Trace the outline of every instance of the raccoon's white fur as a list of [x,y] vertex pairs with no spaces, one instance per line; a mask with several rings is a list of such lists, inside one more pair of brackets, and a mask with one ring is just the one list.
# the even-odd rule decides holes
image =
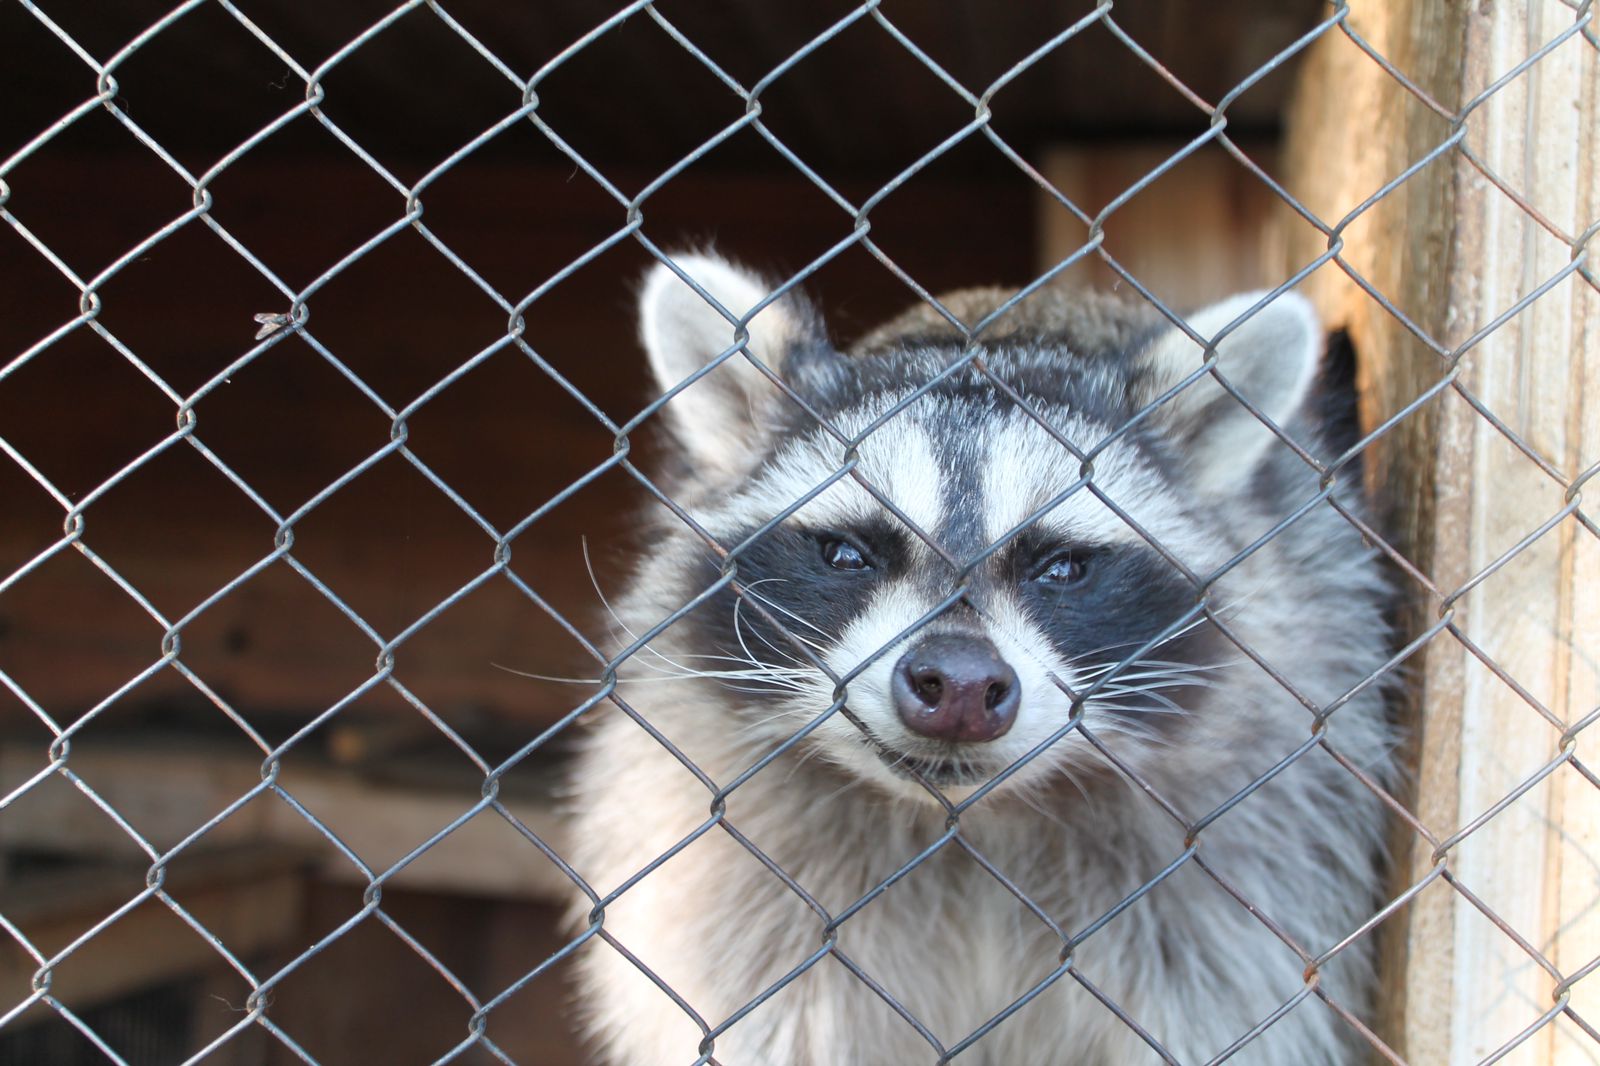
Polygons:
[[[810,308],[716,257],[675,258],[716,307],[663,265],[648,277],[641,296],[642,337],[663,392],[700,372],[747,335],[747,350],[830,424],[826,429],[738,350],[675,396],[663,411],[682,450],[682,470],[664,488],[732,557],[725,559],[675,516],[653,527],[633,580],[615,603],[619,650],[655,633],[618,667],[617,699],[594,710],[574,779],[572,864],[605,903],[579,902],[575,928],[602,928],[578,952],[580,1008],[603,1061],[618,1066],[889,1066],[940,1061],[941,1048],[963,1064],[1125,1066],[1162,1061],[1151,1041],[1181,1063],[1208,1062],[1292,1002],[1230,1062],[1305,1066],[1357,1062],[1362,1042],[1307,985],[1308,964],[1273,929],[1316,957],[1338,946],[1374,912],[1384,820],[1380,800],[1319,744],[1213,820],[1207,817],[1312,739],[1313,714],[1263,663],[1316,708],[1343,700],[1327,720],[1327,746],[1381,783],[1394,768],[1379,686],[1359,684],[1386,661],[1385,583],[1355,530],[1324,500],[1312,468],[1202,369],[1203,346],[1147,309],[1099,294],[1042,291],[979,337],[982,360],[1051,430],[973,369],[960,370],[894,415],[890,409],[963,355],[959,334],[924,307],[837,354]],[[1301,447],[1328,454],[1312,399],[1323,336],[1308,303],[1293,294],[1245,294],[1189,316],[1188,330],[1214,345],[1223,376]],[[982,742],[931,740],[908,729],[891,690],[902,652],[930,632],[988,641],[1014,670],[1021,697],[1010,731]],[[1359,937],[1316,970],[1313,983],[1358,1018],[1371,1006],[1370,937]],[[867,490],[868,483],[961,566],[1003,541],[967,574],[967,591],[913,634],[909,628],[957,591],[962,575]],[[1006,298],[977,289],[945,300],[969,324]],[[1209,583],[1204,597],[1233,639],[1193,610],[1201,594],[1173,560]],[[1077,729],[1068,692],[1092,689]],[[1188,382],[1124,431],[1127,416]],[[1291,517],[1240,563],[1228,562]],[[1091,455],[1085,466],[1052,433]],[[964,1047],[998,1015],[1028,1001]]]

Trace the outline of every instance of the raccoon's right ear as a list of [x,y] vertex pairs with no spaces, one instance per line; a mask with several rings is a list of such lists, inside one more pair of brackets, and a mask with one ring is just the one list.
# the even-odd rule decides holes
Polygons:
[[665,263],[654,266],[644,279],[639,302],[640,335],[658,388],[664,393],[694,378],[663,408],[676,436],[693,459],[729,474],[746,470],[767,404],[782,393],[739,350],[716,362],[736,345],[741,330],[748,331],[747,351],[786,380],[815,374],[826,361],[818,356],[832,353],[816,313],[799,295],[788,294],[755,310],[775,288],[755,275],[712,255],[684,254],[670,258],[701,292]]

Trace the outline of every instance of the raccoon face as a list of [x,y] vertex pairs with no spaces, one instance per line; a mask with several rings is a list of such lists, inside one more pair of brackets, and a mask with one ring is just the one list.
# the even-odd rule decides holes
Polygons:
[[[682,450],[685,471],[669,491],[728,554],[721,557],[687,529],[638,578],[668,610],[714,590],[652,644],[730,690],[707,708],[726,708],[726,729],[758,755],[802,731],[805,750],[895,793],[928,798],[927,783],[959,800],[1000,775],[1003,788],[1064,778],[1102,762],[1076,727],[1133,738],[1153,753],[1173,743],[1225,694],[1223,662],[1240,658],[1199,607],[1229,608],[1239,573],[1204,581],[1249,542],[1229,515],[1258,510],[1263,468],[1282,442],[1202,368],[1203,346],[1164,322],[1147,324],[1133,345],[1097,346],[1093,337],[1013,336],[980,352],[990,376],[960,362],[962,346],[912,340],[854,357],[835,352],[811,308],[722,261],[700,255],[675,258],[704,295],[663,265],[648,277],[641,298],[641,335],[662,391],[680,388],[663,410]],[[1299,411],[1313,378],[1322,333],[1306,301],[1285,294],[1264,305],[1257,293],[1229,300],[1189,318],[1190,330],[1217,343],[1218,365],[1231,385],[1280,427]]]

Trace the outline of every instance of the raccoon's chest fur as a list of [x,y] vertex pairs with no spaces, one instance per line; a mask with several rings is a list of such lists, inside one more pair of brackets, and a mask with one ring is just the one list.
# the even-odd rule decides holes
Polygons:
[[[1140,896],[1139,888],[1185,854],[1181,832],[1114,807],[1090,808],[1087,829],[1071,829],[1027,807],[1007,806],[994,817],[967,817],[958,836],[897,879],[903,865],[947,837],[941,816],[884,803],[859,788],[838,792],[838,775],[778,762],[772,785],[757,777],[728,800],[726,823],[794,881],[792,886],[716,824],[607,907],[604,929],[712,1025],[738,1016],[712,1047],[722,1066],[830,1066],[935,1062],[935,1049],[895,1007],[921,1022],[948,1051],[1026,999],[957,1059],[989,1066],[1135,1066],[1163,1061],[1128,1023],[1147,1029],[1181,1062],[1205,1062],[1302,988],[1301,961],[1190,861]],[[606,723],[594,739],[607,755],[593,770],[614,773],[605,820],[591,817],[573,859],[578,868],[616,882],[708,824],[707,806],[662,796],[659,786],[679,776],[672,757],[630,723]],[[619,954],[596,942],[581,958],[585,995],[579,1003],[619,1065],[693,1062],[703,1034],[685,1013]],[[1314,999],[1300,1005],[1230,1060],[1258,1066],[1349,1062],[1350,1038],[1332,1012]],[[1350,913],[1336,886],[1288,874],[1315,859],[1291,846],[1282,856],[1284,877],[1259,870],[1242,884],[1268,912],[1310,906]],[[1209,836],[1200,856],[1234,871],[1249,840],[1227,830]],[[1334,966],[1328,980],[1348,1007],[1362,1006],[1352,974]],[[713,773],[722,763],[711,748],[700,748],[695,761]],[[1062,948],[1087,932],[1065,964]]]

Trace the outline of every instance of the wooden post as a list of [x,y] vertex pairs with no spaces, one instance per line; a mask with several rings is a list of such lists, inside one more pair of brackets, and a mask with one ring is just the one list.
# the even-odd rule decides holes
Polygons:
[[[1387,924],[1381,1033],[1412,1066],[1482,1062],[1533,1028],[1559,1004],[1558,984],[1506,930],[1513,930],[1563,975],[1577,973],[1600,954],[1600,789],[1563,756],[1563,733],[1600,707],[1600,539],[1592,530],[1600,477],[1587,481],[1589,528],[1572,513],[1572,486],[1600,457],[1600,291],[1572,273],[1484,337],[1459,359],[1460,379],[1409,414],[1374,445],[1373,479],[1388,495],[1390,540],[1435,586],[1402,577],[1411,634],[1449,615],[1460,635],[1442,631],[1411,664],[1404,720],[1417,759],[1413,796],[1402,797],[1435,841],[1407,827],[1397,830],[1395,894],[1429,876],[1439,842],[1446,871],[1508,927],[1503,929],[1451,883],[1436,879]],[[1343,230],[1343,259],[1431,338],[1452,352],[1567,267],[1579,239],[1600,217],[1600,57],[1593,42],[1575,33],[1467,115],[1461,146],[1451,147]],[[1452,117],[1429,109],[1337,28],[1318,42],[1304,65],[1287,126],[1285,187],[1322,220],[1334,223],[1453,135]],[[1574,24],[1572,7],[1519,0],[1471,6],[1417,0],[1352,2],[1348,26],[1452,113]],[[1332,325],[1347,328],[1358,351],[1365,423],[1376,427],[1444,378],[1452,366],[1331,263],[1304,286]],[[1506,1062],[1592,1063],[1600,1046],[1566,1015],[1557,1015],[1526,1037]],[[1298,269],[1329,246],[1325,235],[1292,220],[1287,269]],[[1600,1023],[1600,977],[1571,986],[1568,1005],[1591,1026]],[[1579,731],[1570,754],[1590,768],[1599,764],[1600,733]],[[1532,458],[1472,404],[1474,399],[1542,460]],[[1505,188],[1498,188],[1462,150],[1469,149]],[[1500,567],[1495,562],[1547,525]]]

